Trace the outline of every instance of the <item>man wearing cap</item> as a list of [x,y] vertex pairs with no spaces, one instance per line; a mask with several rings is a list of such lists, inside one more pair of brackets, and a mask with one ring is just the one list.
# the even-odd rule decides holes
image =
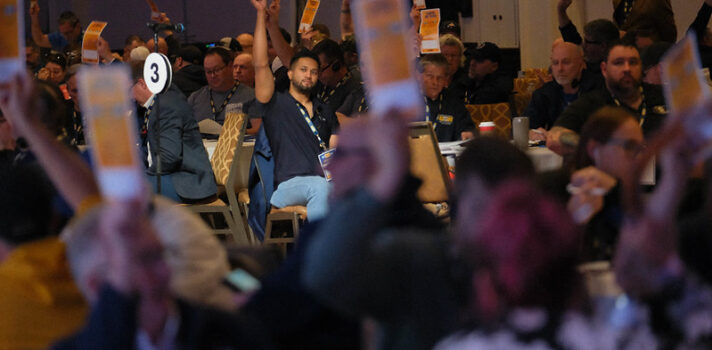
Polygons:
[[425,112],[426,120],[432,123],[438,142],[450,142],[474,137],[473,131],[475,128],[468,112],[464,105],[463,101],[450,94],[445,87],[447,77],[448,61],[442,54],[430,54],[422,57],[419,63],[422,67],[423,72],[422,83],[422,88],[426,104],[426,108]]
[[479,43],[476,49],[472,53],[469,62],[469,68],[467,76],[463,77],[453,86],[458,96],[462,97],[466,104],[490,104],[494,103],[507,102],[513,89],[513,79],[503,74],[499,70],[499,66],[501,62],[501,54],[500,50],[496,44],[489,42]]
[[211,119],[222,125],[225,119],[225,110],[228,103],[241,103],[246,104],[254,100],[254,90],[245,84],[235,81],[232,71],[232,65],[233,61],[232,56],[229,50],[222,47],[213,47],[207,51],[203,61],[203,65],[207,81],[207,85],[192,93],[188,99],[189,104],[192,106],[194,116],[197,121],[207,119]]
[[457,21],[453,21],[451,20],[449,21],[445,21],[441,24],[440,29],[440,35],[443,36],[449,34],[453,35],[459,39],[461,40],[461,29]]
[[556,121],[554,126],[547,134],[547,147],[559,154],[569,154],[578,142],[578,134],[589,116],[603,106],[619,106],[625,108],[638,118],[644,133],[647,137],[662,126],[667,113],[664,97],[660,86],[642,83],[642,71],[640,55],[636,46],[619,41],[612,44],[606,56],[606,60],[601,64],[601,71],[605,80],[605,88],[594,90],[576,100],[567,107]]
[[573,43],[582,46],[587,69],[592,72],[600,72],[600,65],[604,58],[608,46],[612,42],[620,38],[620,34],[616,24],[609,20],[603,19],[598,19],[588,22],[584,27],[584,38],[581,37],[576,27],[569,17],[566,11],[571,4],[573,0],[559,0],[557,7],[559,30],[564,41]]
[[192,45],[180,48],[177,53],[173,63],[173,72],[172,84],[176,85],[187,97],[199,89],[207,85],[207,81],[205,76],[205,72],[201,64],[202,60],[202,54],[198,48]]
[[552,127],[564,108],[574,101],[581,95],[593,90],[603,87],[603,79],[599,73],[593,73],[585,69],[583,54],[581,47],[569,42],[558,42],[552,47],[551,60],[551,71],[554,79],[533,92],[531,101],[522,115],[529,117],[530,129],[539,129],[540,132],[530,133],[530,139],[538,139],[545,140],[545,131]]

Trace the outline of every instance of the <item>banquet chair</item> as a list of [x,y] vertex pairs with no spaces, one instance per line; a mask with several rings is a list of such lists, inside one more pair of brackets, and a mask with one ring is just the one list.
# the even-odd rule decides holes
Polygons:
[[411,163],[411,173],[422,181],[417,193],[418,198],[424,205],[429,210],[439,217],[447,217],[449,214],[449,208],[448,204],[451,185],[451,181],[449,176],[447,163],[442,156],[431,122],[415,122],[409,124],[409,142],[412,162]]
[[[232,236],[235,243],[242,245],[253,245],[256,241],[247,224],[245,204],[249,199],[243,198],[247,195],[246,184],[240,175],[242,171],[240,164],[241,149],[245,131],[247,116],[243,113],[226,113],[225,122],[219,136],[215,150],[210,160],[218,187],[218,196],[214,201],[207,203],[187,205],[189,209],[198,214],[211,214],[210,223],[215,234],[221,235],[228,234]],[[215,214],[220,215],[225,221],[227,228],[217,228],[214,218]],[[223,200],[227,198],[227,203]]]
[[476,126],[481,122],[486,122],[490,121],[495,123],[496,128],[498,135],[507,139],[511,139],[512,117],[510,104],[504,101],[503,103],[466,105],[473,122]]

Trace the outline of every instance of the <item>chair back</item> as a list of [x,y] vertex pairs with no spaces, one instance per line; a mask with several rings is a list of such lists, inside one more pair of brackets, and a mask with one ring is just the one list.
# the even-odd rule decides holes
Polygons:
[[[228,187],[229,181],[237,175],[236,167],[239,163],[239,158],[240,154],[239,150],[242,144],[246,125],[247,115],[241,111],[232,111],[226,110],[225,121],[219,136],[215,150],[210,160],[213,169],[217,184]],[[231,108],[231,105],[226,106]]]
[[409,141],[411,156],[411,169],[412,174],[423,182],[419,189],[417,194],[421,202],[430,203],[439,203],[448,201],[448,196],[451,185],[451,183],[447,169],[438,145],[437,139],[430,122],[416,122],[409,125]]
[[537,77],[533,78],[523,77],[525,78],[514,78],[514,88],[513,103],[517,116],[521,116],[525,109],[527,107],[531,100],[533,92],[543,86],[543,81]]
[[507,139],[511,139],[511,131],[512,125],[511,118],[511,109],[509,103],[503,102],[504,103],[466,105],[473,122],[476,126],[481,122],[494,122],[499,135]]

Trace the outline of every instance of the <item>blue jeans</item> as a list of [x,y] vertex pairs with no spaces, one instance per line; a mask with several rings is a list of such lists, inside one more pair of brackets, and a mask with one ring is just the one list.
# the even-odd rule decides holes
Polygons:
[[325,216],[328,210],[328,198],[330,190],[330,185],[325,178],[318,176],[298,176],[290,179],[279,184],[272,196],[270,202],[274,206],[280,208],[296,205],[306,205],[307,209],[307,216],[310,221],[317,220]]

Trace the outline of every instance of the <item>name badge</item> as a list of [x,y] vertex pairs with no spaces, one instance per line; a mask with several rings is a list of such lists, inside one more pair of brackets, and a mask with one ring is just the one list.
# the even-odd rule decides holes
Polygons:
[[335,151],[335,147],[330,149],[318,155],[318,159],[323,171],[325,178],[327,181],[331,181],[332,177],[331,173],[327,170],[327,167],[329,163],[333,157]]
[[447,115],[439,114],[437,118],[438,123],[442,124],[443,125],[450,125],[453,123],[454,117],[451,115]]

